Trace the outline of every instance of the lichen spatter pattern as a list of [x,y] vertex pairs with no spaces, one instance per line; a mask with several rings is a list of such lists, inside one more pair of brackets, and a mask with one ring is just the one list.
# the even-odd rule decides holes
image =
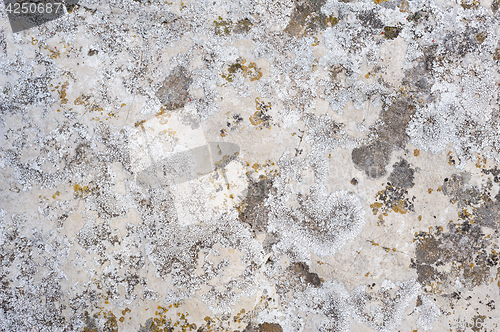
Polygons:
[[0,331],[73,332],[229,331],[233,332],[372,331],[460,331],[491,332],[500,330],[500,137],[500,18],[500,1],[444,0],[202,0],[196,1],[73,0],[61,17],[13,34],[6,6],[0,4],[0,327]]

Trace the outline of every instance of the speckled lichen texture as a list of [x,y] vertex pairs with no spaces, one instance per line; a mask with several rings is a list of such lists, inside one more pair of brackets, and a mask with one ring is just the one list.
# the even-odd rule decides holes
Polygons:
[[263,331],[286,332],[315,331],[345,332],[500,331],[500,0],[429,1],[425,0],[202,0],[179,2],[152,0],[84,0],[70,7],[62,18],[13,34],[2,3],[0,16],[0,331],[68,332]]

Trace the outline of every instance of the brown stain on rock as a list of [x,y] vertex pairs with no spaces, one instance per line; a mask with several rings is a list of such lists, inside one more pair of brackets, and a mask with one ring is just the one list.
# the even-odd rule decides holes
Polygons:
[[337,21],[329,19],[328,17],[321,12],[321,8],[326,2],[326,0],[294,0],[294,9],[291,15],[290,22],[284,30],[294,36],[301,37],[314,34],[316,32],[320,29],[323,29],[329,25],[335,25]]
[[274,323],[269,323],[265,322],[267,323],[260,324],[257,329],[256,331],[261,332],[281,332],[283,331],[282,327],[278,324]]
[[309,272],[309,267],[306,263],[300,262],[291,265],[289,268],[291,270],[302,279],[304,280],[304,282],[312,285],[315,287],[319,287],[322,283],[317,273],[313,273]]

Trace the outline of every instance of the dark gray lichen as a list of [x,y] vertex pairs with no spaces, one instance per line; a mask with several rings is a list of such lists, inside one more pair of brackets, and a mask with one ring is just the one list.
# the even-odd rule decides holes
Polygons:
[[384,124],[376,130],[378,137],[372,142],[352,150],[352,159],[355,165],[366,173],[368,177],[375,179],[386,175],[386,167],[389,162],[392,151],[404,148],[408,140],[406,129],[410,121],[411,117],[415,112],[416,108],[408,99],[400,99],[395,101],[382,112],[380,118]]
[[389,176],[388,180],[392,186],[399,188],[408,189],[415,185],[414,180],[414,170],[411,168],[409,163],[405,159],[401,159],[401,160],[393,165],[393,170]]
[[267,178],[261,174],[258,181],[255,180],[249,176],[249,184],[245,198],[239,205],[239,217],[240,221],[249,224],[252,229],[256,232],[264,232],[267,228],[268,209],[266,208],[264,204],[267,199],[272,188],[272,178]]

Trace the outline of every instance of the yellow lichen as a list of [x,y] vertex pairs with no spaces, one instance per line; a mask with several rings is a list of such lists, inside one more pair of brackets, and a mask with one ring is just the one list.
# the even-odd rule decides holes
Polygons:
[[403,200],[396,202],[396,204],[393,204],[392,208],[394,212],[402,214],[406,214],[408,211],[408,210],[404,208],[404,200]]
[[82,198],[88,195],[97,190],[96,186],[91,182],[89,185],[90,186],[83,186],[83,187],[78,184],[76,184],[73,186],[74,192],[75,197],[80,198]]
[[379,202],[376,202],[372,204],[371,203],[370,208],[372,208],[374,216],[375,215],[377,215],[378,211],[383,205],[383,204]]
[[69,85],[69,83],[67,80],[63,85],[62,83],[61,89],[62,90],[58,91],[61,101],[61,104],[66,104],[68,100],[66,97],[66,90]]
[[239,58],[236,63],[234,63],[228,66],[228,74],[222,74],[222,76],[227,82],[232,82],[235,74],[239,72],[246,78],[250,78],[250,82],[251,81],[259,80],[263,75],[260,68],[256,64],[255,62],[251,62],[248,66],[244,65],[246,62],[246,60],[242,58]]

